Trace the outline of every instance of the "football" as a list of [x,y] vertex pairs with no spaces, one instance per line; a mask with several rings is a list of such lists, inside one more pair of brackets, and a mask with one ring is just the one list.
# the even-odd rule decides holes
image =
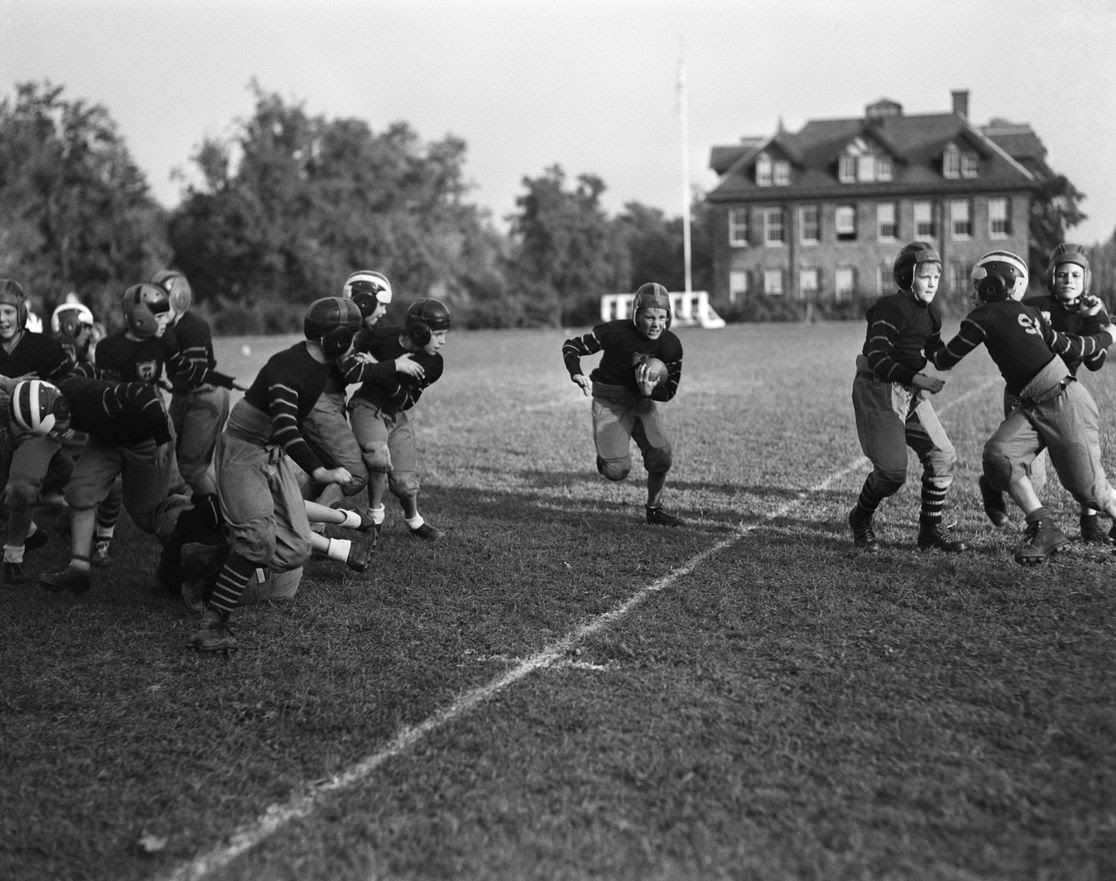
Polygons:
[[[655,357],[650,356],[641,363],[648,365],[648,377],[655,386],[659,385],[668,375],[668,369],[663,361]],[[640,365],[636,365],[637,377]]]

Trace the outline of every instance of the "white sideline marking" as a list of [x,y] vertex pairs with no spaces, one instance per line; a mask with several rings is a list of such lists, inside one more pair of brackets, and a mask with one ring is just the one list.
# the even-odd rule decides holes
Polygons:
[[[578,643],[622,619],[651,596],[668,588],[713,556],[738,542],[765,522],[782,517],[810,495],[821,491],[869,463],[863,455],[810,488],[804,490],[756,523],[741,527],[737,532],[694,556],[680,566],[635,593],[620,605],[580,626],[490,682],[465,693],[448,706],[417,725],[405,727],[381,750],[363,759],[342,773],[320,783],[312,784],[306,793],[291,798],[287,803],[270,806],[263,815],[234,831],[226,844],[216,846],[166,875],[158,876],[166,881],[197,881],[226,866],[240,855],[252,849],[288,823],[310,815],[329,794],[345,790],[363,781],[385,762],[405,752],[426,736],[461,717],[480,704],[534,672],[563,662],[565,655]],[[986,382],[944,405],[938,412],[942,413],[983,392],[998,382],[998,378]]]

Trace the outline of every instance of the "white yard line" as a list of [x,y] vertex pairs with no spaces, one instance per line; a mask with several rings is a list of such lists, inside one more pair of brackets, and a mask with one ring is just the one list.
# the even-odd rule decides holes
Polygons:
[[[576,645],[624,618],[651,596],[668,588],[712,557],[732,546],[766,522],[783,517],[808,497],[822,491],[869,463],[861,456],[767,514],[760,522],[744,527],[694,556],[677,568],[638,591],[620,605],[583,624],[489,682],[465,693],[448,706],[417,725],[405,727],[382,749],[358,762],[342,773],[310,787],[307,792],[282,804],[270,806],[264,814],[234,831],[227,842],[214,847],[159,879],[167,881],[197,881],[226,866],[240,855],[250,850],[289,823],[312,814],[328,795],[359,785],[385,762],[404,753],[428,735],[451,723],[532,673],[561,663]],[[953,400],[938,410],[942,413],[984,392],[1000,380],[992,379]]]

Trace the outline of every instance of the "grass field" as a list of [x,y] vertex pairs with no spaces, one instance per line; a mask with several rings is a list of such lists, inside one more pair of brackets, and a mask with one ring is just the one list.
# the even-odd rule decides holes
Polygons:
[[[935,402],[962,458],[948,513],[973,549],[962,557],[917,552],[918,474],[878,515],[883,550],[875,559],[854,555],[844,519],[868,470],[856,442],[850,399],[852,364],[864,327],[857,323],[681,329],[687,359],[679,397],[665,408],[677,444],[666,504],[689,521],[680,531],[643,525],[643,472],[616,486],[595,475],[587,402],[561,369],[561,332],[451,332],[445,376],[419,403],[424,515],[448,534],[439,544],[415,543],[391,507],[371,576],[312,562],[296,598],[283,605],[242,610],[234,621],[243,649],[226,661],[186,650],[193,617],[151,585],[156,545],[123,523],[114,562],[76,602],[25,587],[0,586],[0,879],[343,879],[859,879],[1094,881],[1116,878],[1116,559],[1075,546],[1041,567],[1021,569],[1010,558],[1022,525],[997,532],[982,516],[976,484],[982,442],[998,422],[1001,387],[983,350],[956,369]],[[278,340],[224,340],[220,367],[247,381]],[[1084,378],[1113,426],[1116,392],[1112,367]],[[1068,533],[1078,531],[1073,503],[1054,480],[1045,495]],[[31,568],[57,568],[67,555],[58,538],[29,560]]]

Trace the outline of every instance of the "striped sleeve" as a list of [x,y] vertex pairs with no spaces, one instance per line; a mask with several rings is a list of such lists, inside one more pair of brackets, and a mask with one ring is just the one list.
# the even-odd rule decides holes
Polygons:
[[153,387],[145,383],[132,382],[128,383],[115,383],[104,390],[103,407],[108,415],[114,418],[131,418],[137,415],[139,421],[146,425],[151,436],[158,445],[168,443],[173,439],[166,410],[158,393]]
[[578,337],[567,339],[564,343],[562,349],[564,364],[571,378],[583,372],[580,363],[580,358],[598,353],[604,347],[594,331]]
[[309,474],[322,465],[305,439],[300,429],[299,410],[299,392],[295,387],[279,382],[272,382],[268,387],[269,409],[272,422],[272,437],[295,462]]
[[1080,362],[1102,355],[1113,342],[1112,338],[1106,331],[1090,336],[1080,336],[1073,334],[1067,334],[1054,330],[1048,322],[1042,320],[1041,325],[1044,339],[1052,351],[1067,361]]
[[955,366],[966,356],[986,341],[987,335],[984,328],[970,318],[966,318],[962,322],[956,336],[943,346],[935,350],[931,355],[930,359],[936,368],[942,370],[947,370]]
[[887,382],[894,382],[906,385],[912,382],[916,372],[901,365],[892,356],[900,330],[895,321],[888,318],[880,317],[873,320],[867,341],[865,354],[871,370],[878,379]]

